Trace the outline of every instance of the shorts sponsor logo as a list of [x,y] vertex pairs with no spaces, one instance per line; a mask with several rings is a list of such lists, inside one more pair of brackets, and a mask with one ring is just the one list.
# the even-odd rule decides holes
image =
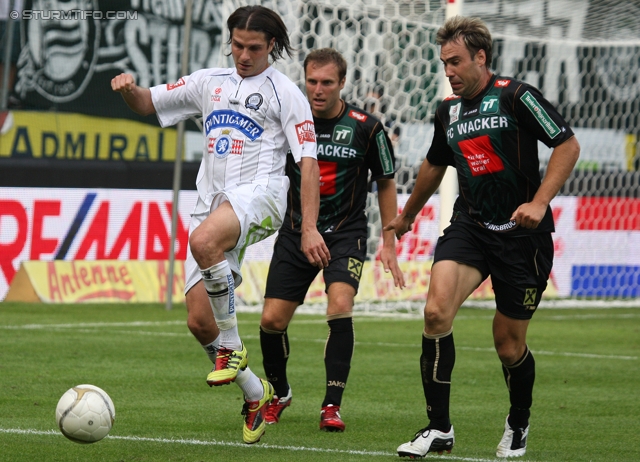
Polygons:
[[532,94],[528,91],[522,95],[520,99],[531,112],[550,138],[555,138],[561,131],[554,121],[550,117]]
[[453,123],[459,120],[460,113],[461,107],[461,103],[457,103],[459,104],[451,105],[449,111],[450,123]]
[[350,257],[348,261],[348,270],[350,273],[352,278],[357,279],[355,280],[360,281],[360,279],[363,267],[363,262],[360,261],[351,257]]
[[387,143],[385,133],[381,130],[376,136],[376,140],[378,147],[379,155],[381,164],[383,168],[383,173],[386,175],[394,173],[394,167],[392,159],[390,150]]
[[348,114],[348,116],[352,118],[361,122],[365,122],[367,120],[368,116],[354,110],[350,110]]
[[536,310],[537,288],[528,288],[524,290],[526,291],[525,292],[523,304],[527,310]]
[[352,141],[353,129],[350,127],[342,125],[336,125],[333,132],[332,139],[334,143],[342,145],[350,145]]
[[295,128],[298,139],[299,144],[301,145],[305,142],[316,142],[315,131],[315,127],[313,121],[306,120],[296,125],[295,124]]
[[174,89],[179,87],[185,85],[185,83],[184,78],[181,77],[178,81],[172,84],[167,84],[166,87],[168,91],[174,90]]
[[499,101],[497,96],[491,95],[487,95],[489,96],[484,97],[481,103],[480,108],[480,114],[497,114],[499,110]]
[[245,107],[248,109],[254,110],[258,110],[263,103],[263,98],[261,94],[259,93],[253,93],[246,98],[245,103]]

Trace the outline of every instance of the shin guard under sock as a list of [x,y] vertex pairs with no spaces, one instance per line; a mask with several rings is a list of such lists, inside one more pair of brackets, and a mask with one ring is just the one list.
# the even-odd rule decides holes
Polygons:
[[448,432],[451,426],[449,412],[451,380],[451,376],[455,361],[455,349],[452,330],[443,334],[431,335],[424,333],[422,340],[422,354],[420,360],[423,388],[427,406],[427,414],[430,422],[428,428]]

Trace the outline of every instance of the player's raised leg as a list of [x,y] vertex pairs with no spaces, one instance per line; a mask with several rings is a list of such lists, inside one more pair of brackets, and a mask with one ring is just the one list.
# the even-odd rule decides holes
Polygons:
[[234,277],[223,252],[235,248],[240,234],[240,223],[229,201],[223,201],[192,233],[189,241],[191,250],[201,272],[203,284],[206,290],[220,335],[216,363],[214,369],[207,378],[207,383],[211,386],[223,385],[235,381],[238,371],[248,365],[247,352],[238,334],[236,314],[235,310]]

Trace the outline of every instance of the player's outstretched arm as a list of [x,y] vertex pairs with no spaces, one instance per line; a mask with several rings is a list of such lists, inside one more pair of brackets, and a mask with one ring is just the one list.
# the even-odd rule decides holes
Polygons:
[[317,222],[319,211],[320,196],[319,193],[319,179],[320,175],[317,160],[311,157],[302,157],[298,164],[301,171],[301,202],[302,222],[301,229],[302,233],[301,240],[302,251],[308,259],[311,264],[320,268],[327,268],[330,258],[330,253],[321,235],[317,229]]
[[545,176],[541,184],[532,201],[527,203],[521,204],[513,213],[511,219],[524,228],[535,229],[543,219],[549,204],[569,177],[579,157],[580,150],[580,146],[574,135],[553,149]]
[[417,177],[414,188],[401,213],[392,220],[388,225],[383,228],[384,231],[394,231],[397,238],[399,239],[411,229],[416,216],[420,212],[427,201],[439,186],[446,172],[447,166],[439,166],[431,164],[426,158],[422,164]]
[[[394,280],[394,285],[402,289],[406,286],[403,274],[398,264],[396,249],[396,240],[394,230],[383,231],[383,244],[380,257],[385,272],[391,272]],[[395,179],[382,179],[377,181],[378,201],[380,211],[381,221],[383,228],[394,218],[397,212],[397,197]]]
[[111,82],[112,90],[120,93],[128,106],[136,113],[144,116],[156,113],[156,111],[152,101],[150,89],[136,86],[134,77],[130,74],[123,73],[113,78]]

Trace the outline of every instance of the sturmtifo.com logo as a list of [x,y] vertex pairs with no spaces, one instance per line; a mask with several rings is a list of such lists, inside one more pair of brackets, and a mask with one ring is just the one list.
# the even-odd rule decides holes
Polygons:
[[25,10],[21,12],[15,10],[10,12],[10,17],[15,20],[19,19],[26,20],[85,20],[89,19],[128,20],[134,20],[138,19],[138,11],[115,11],[83,10],[73,9],[71,10]]

